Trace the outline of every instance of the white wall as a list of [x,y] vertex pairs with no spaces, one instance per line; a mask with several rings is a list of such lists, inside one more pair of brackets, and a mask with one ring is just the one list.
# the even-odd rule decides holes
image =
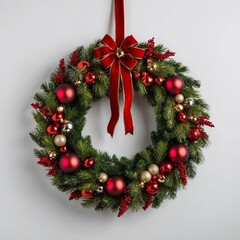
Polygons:
[[[37,165],[33,153],[34,145],[29,138],[28,133],[35,125],[31,115],[30,105],[34,93],[38,91],[41,83],[47,79],[53,68],[57,65],[60,58],[65,57],[79,45],[86,45],[101,37],[106,33],[114,34],[113,16],[111,12],[111,0],[72,0],[68,1],[58,0],[0,0],[0,154],[1,158],[0,179],[0,240],[52,240],[80,239],[89,240],[132,239],[197,240],[207,239],[226,240],[240,240],[239,215],[240,190],[239,115],[239,92],[240,16],[239,12],[240,4],[239,0],[170,0],[166,1],[152,0],[126,0],[126,32],[133,35],[140,41],[145,41],[154,36],[157,42],[162,43],[177,53],[175,58],[190,67],[192,76],[202,81],[201,94],[211,106],[212,120],[217,128],[208,131],[212,141],[212,146],[204,151],[206,159],[205,163],[199,167],[196,179],[189,182],[187,190],[179,192],[177,200],[167,201],[157,210],[152,209],[147,212],[128,213],[119,219],[112,212],[97,213],[93,210],[84,209],[79,206],[79,202],[68,202],[67,196],[51,186],[50,181],[45,175],[44,169]],[[153,111],[146,106],[140,108],[142,100],[138,98],[134,104],[134,117],[136,128],[136,136],[124,138],[121,120],[113,140],[107,135],[105,130],[109,116],[108,101],[100,101],[98,107],[94,106],[89,113],[85,132],[91,134],[96,147],[114,153],[131,156],[151,141],[146,137],[154,127]]]

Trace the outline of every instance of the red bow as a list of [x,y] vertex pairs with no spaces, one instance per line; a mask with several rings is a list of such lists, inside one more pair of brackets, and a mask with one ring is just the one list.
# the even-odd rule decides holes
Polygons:
[[113,136],[114,130],[118,120],[119,116],[119,84],[121,78],[123,88],[124,98],[124,114],[125,134],[129,133],[133,134],[133,124],[131,112],[131,108],[133,96],[132,76],[130,71],[136,66],[137,62],[136,58],[141,60],[144,56],[145,49],[137,48],[136,46],[138,43],[132,35],[129,36],[124,39],[118,47],[117,43],[108,35],[105,35],[101,42],[104,45],[94,49],[94,53],[96,58],[101,58],[101,65],[106,69],[110,67],[110,102],[112,115],[107,128],[108,132]]

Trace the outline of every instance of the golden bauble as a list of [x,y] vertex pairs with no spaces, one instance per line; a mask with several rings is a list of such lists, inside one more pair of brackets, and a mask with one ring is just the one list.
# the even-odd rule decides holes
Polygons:
[[105,183],[108,179],[108,175],[106,173],[102,172],[100,172],[98,176],[98,179],[100,183]]
[[175,110],[178,112],[183,111],[184,108],[182,104],[176,104],[175,106]]
[[181,94],[177,94],[174,99],[175,99],[175,102],[178,103],[183,103],[184,99],[184,96]]
[[61,147],[65,145],[67,141],[66,137],[62,134],[59,134],[55,136],[54,139],[54,144],[59,147]]
[[159,167],[155,164],[151,164],[148,166],[148,170],[151,174],[152,175],[157,175],[159,172]]
[[138,185],[142,188],[144,188],[144,184],[145,186],[144,182],[142,182]]
[[151,173],[148,171],[142,171],[140,174],[139,178],[141,182],[146,183],[150,181],[152,177]]

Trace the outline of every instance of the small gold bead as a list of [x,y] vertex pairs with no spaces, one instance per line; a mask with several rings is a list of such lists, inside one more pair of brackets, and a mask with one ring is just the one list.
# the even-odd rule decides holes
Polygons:
[[176,104],[175,106],[175,110],[178,112],[183,111],[184,108],[182,104]]
[[158,182],[162,183],[165,182],[165,176],[163,175],[159,175],[158,178]]

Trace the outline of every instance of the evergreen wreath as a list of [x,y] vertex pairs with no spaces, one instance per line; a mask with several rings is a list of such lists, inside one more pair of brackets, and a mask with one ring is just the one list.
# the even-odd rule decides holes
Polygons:
[[[41,149],[35,149],[35,154],[38,159],[38,164],[45,166],[48,170],[48,175],[52,178],[52,182],[59,190],[69,193],[69,200],[80,199],[83,207],[93,207],[97,210],[111,209],[118,210],[118,216],[122,215],[128,208],[134,211],[141,209],[145,210],[150,206],[158,208],[164,199],[172,199],[176,197],[177,190],[187,185],[187,178],[194,178],[196,171],[196,165],[203,161],[202,148],[207,146],[209,141],[208,136],[204,129],[205,125],[213,128],[213,124],[209,121],[208,106],[202,98],[197,90],[200,86],[200,82],[186,75],[187,67],[173,59],[174,53],[168,50],[162,45],[155,46],[154,39],[150,39],[147,43],[138,43],[131,35],[116,42],[107,34],[102,40],[91,44],[86,48],[82,46],[71,53],[67,63],[61,58],[58,68],[51,74],[50,81],[41,85],[42,91],[35,94],[36,103],[31,104],[35,110],[33,115],[37,125],[34,131],[30,133],[33,140],[38,144]],[[112,115],[107,131],[112,135],[118,118],[118,91],[123,92],[125,97],[124,118],[126,133],[133,133],[133,126],[130,112],[132,96],[131,91],[132,85],[135,92],[146,99],[150,106],[154,108],[156,120],[157,129],[151,133],[152,144],[139,152],[131,159],[124,157],[111,156],[107,153],[99,151],[92,146],[91,137],[81,135],[86,121],[86,114],[94,102],[106,96],[110,98]],[[116,0],[116,6],[123,4],[121,0]],[[118,86],[121,78],[122,84]]]

